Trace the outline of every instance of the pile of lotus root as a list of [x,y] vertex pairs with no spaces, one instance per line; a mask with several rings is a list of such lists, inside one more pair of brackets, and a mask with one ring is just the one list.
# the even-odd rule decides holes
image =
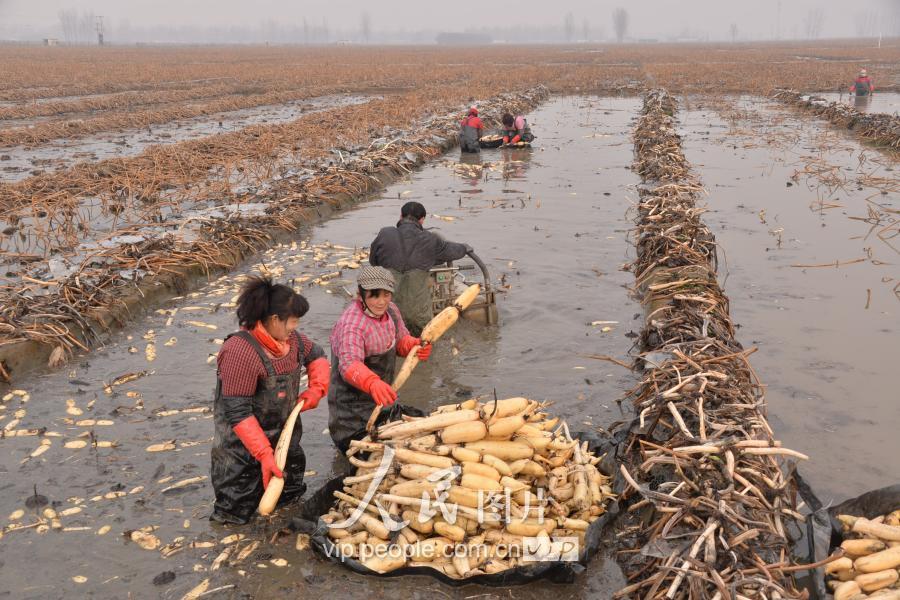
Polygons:
[[588,445],[572,438],[567,425],[544,411],[546,404],[519,397],[481,403],[475,400],[439,407],[428,416],[388,422],[361,441],[353,441],[347,455],[357,472],[343,481],[343,491],[336,491],[337,504],[322,518],[328,525],[328,533],[342,559],[353,558],[375,572],[386,573],[404,567],[431,567],[454,579],[504,572],[525,563],[572,558],[577,560],[590,524],[601,516],[612,495],[608,477],[596,468],[601,458],[588,451]]

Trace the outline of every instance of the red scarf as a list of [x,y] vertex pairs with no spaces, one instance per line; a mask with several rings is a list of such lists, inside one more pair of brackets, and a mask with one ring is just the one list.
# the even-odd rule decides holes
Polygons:
[[271,357],[276,359],[283,358],[289,352],[290,346],[289,341],[281,342],[274,339],[265,328],[260,320],[250,332],[251,334]]

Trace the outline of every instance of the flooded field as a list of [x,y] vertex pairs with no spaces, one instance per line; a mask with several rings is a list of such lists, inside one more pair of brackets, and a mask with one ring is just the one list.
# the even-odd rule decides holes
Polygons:
[[[0,148],[0,182],[12,182],[21,180],[41,172],[56,172],[70,167],[78,162],[103,160],[137,155],[153,145],[165,145],[236,130],[253,125],[285,123],[303,115],[339,107],[368,102],[373,97],[354,95],[332,95],[302,100],[274,106],[263,106],[235,111],[214,114],[198,118],[153,125],[144,129],[134,129],[108,132],[71,139],[60,140],[41,145],[36,148],[26,148],[21,146]],[[11,121],[0,122],[4,128],[13,126]]]
[[720,273],[743,344],[760,348],[750,361],[768,388],[769,422],[785,445],[808,454],[812,460],[799,466],[824,501],[836,502],[897,481],[900,472],[891,457],[900,455],[900,418],[894,374],[900,349],[900,262],[897,225],[900,194],[895,158],[864,146],[850,135],[762,100],[737,102],[744,119],[729,120],[694,99],[680,113],[686,153],[709,192],[709,212],[704,216],[722,249]]
[[900,114],[900,93],[894,92],[878,92],[876,89],[876,93],[870,96],[864,97],[849,96],[847,92],[841,93],[817,93],[816,95],[824,98],[829,101],[845,103],[863,112],[875,113]]
[[[292,534],[262,547],[238,565],[208,572],[225,546],[220,540],[236,533],[247,536],[235,544],[273,538],[293,512],[286,508],[271,522],[244,528],[214,528],[207,522],[213,496],[207,477],[212,427],[209,411],[215,372],[210,356],[235,325],[231,302],[242,274],[260,272],[258,260],[232,274],[136,323],[116,338],[116,342],[59,372],[21,382],[30,399],[15,395],[5,404],[1,428],[18,418],[11,430],[47,427],[41,434],[1,440],[0,469],[4,474],[0,515],[24,510],[17,523],[34,523],[33,485],[62,513],[68,509],[83,509],[60,518],[63,529],[39,533],[33,527],[5,534],[0,583],[17,597],[56,597],[72,591],[106,597],[123,595],[179,597],[210,576],[212,585],[259,596],[305,592],[340,585],[352,594],[382,595],[389,588],[415,598],[456,593],[426,577],[386,581],[360,577],[295,548]],[[588,356],[606,355],[626,360],[642,309],[628,297],[632,275],[619,269],[629,258],[627,210],[634,195],[629,132],[638,99],[557,99],[529,116],[538,138],[533,151],[487,151],[475,162],[450,155],[373,200],[299,236],[296,245],[275,249],[261,257],[266,269],[305,286],[312,308],[300,329],[325,346],[331,326],[347,301],[341,287],[352,289],[354,270],[319,287],[312,279],[334,269],[333,262],[370,243],[379,228],[396,222],[401,203],[416,198],[433,213],[425,223],[449,238],[470,243],[490,267],[499,293],[500,327],[487,329],[464,321],[443,338],[430,362],[421,366],[401,394],[402,401],[424,407],[478,394],[521,395],[557,401],[554,410],[578,428],[606,425],[622,417],[615,400],[635,382],[627,369]],[[338,457],[326,432],[328,407],[324,404],[303,416],[309,485],[314,488],[329,476]],[[523,598],[538,598],[560,590],[573,597],[604,597],[623,583],[613,562],[599,556],[574,586],[532,585],[515,592]],[[123,533],[149,526],[165,546],[180,537],[187,547],[166,559],[125,539]],[[62,565],[38,583],[21,573],[37,557]],[[73,447],[93,439],[120,444],[111,448]],[[146,371],[144,376],[103,390],[119,376]],[[467,586],[457,594],[462,597],[491,591]],[[51,441],[47,449],[31,458],[44,439]],[[147,452],[156,443],[171,450]],[[79,559],[71,558],[75,547],[82,549]]]
[[[426,224],[452,240],[470,243],[488,265],[499,294],[500,325],[489,329],[464,320],[445,336],[400,394],[401,401],[423,408],[492,392],[556,401],[553,410],[577,428],[605,427],[624,416],[615,401],[637,381],[629,370],[591,356],[607,356],[627,361],[644,312],[628,293],[634,276],[620,268],[633,258],[629,235],[635,191],[630,132],[639,99],[557,98],[528,116],[538,138],[532,150],[488,150],[477,156],[448,155],[358,207],[297,235],[296,241],[274,249],[129,326],[108,345],[54,373],[21,381],[0,403],[0,474],[0,517],[20,526],[0,539],[0,586],[14,597],[39,598],[78,595],[179,598],[206,578],[223,596],[305,594],[339,586],[346,595],[432,597],[507,597],[510,592],[470,586],[455,590],[423,577],[386,580],[359,576],[295,547],[296,535],[284,530],[297,507],[284,507],[273,519],[242,528],[213,527],[208,521],[213,496],[208,479],[215,352],[234,326],[233,299],[245,275],[266,272],[303,287],[312,307],[299,328],[323,346],[354,285],[355,270],[321,280],[341,260],[360,258],[380,227],[396,222],[402,202],[418,200],[430,210]],[[750,361],[767,387],[768,419],[784,445],[812,456],[801,468],[825,502],[837,501],[896,481],[899,419],[892,377],[900,339],[896,160],[821,122],[755,98],[713,104],[689,97],[679,111],[686,155],[709,191],[706,220],[720,244],[720,276],[742,344],[759,348]],[[606,597],[624,584],[620,571],[604,552],[573,585],[534,584],[511,592],[518,597]],[[308,484],[314,490],[342,463],[327,434],[327,404],[303,415]],[[160,540],[161,549],[147,550],[130,540],[131,531],[144,529]],[[41,529],[36,517],[50,506],[59,514],[58,528]],[[35,560],[57,565],[37,581],[25,573]],[[477,271],[466,271],[466,279],[479,281]],[[214,561],[230,548],[230,560]]]

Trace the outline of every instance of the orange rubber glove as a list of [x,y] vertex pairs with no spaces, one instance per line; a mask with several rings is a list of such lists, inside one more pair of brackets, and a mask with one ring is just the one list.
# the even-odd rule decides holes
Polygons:
[[267,487],[272,476],[283,478],[283,473],[277,466],[271,445],[255,416],[251,416],[244,419],[232,428],[234,432],[255,459],[260,462],[264,490]]
[[327,395],[330,377],[330,365],[328,360],[323,357],[316,360],[307,365],[308,385],[307,389],[299,395],[298,401],[304,401],[304,406],[301,412],[316,408],[320,400]]

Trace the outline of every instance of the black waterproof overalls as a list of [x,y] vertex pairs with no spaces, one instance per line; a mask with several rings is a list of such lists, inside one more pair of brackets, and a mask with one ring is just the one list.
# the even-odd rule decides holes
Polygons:
[[471,117],[467,117],[461,124],[459,136],[459,142],[462,152],[468,152],[473,153],[480,152],[479,137],[479,130],[469,124]]
[[[337,355],[332,348],[331,371],[328,399],[329,407],[329,431],[336,446],[343,454],[348,450],[350,441],[362,439],[366,434],[366,424],[376,404],[370,395],[359,390],[344,380],[340,373]],[[366,357],[363,364],[385,382],[390,383],[394,375],[396,360],[396,335],[394,342],[386,352]],[[423,415],[419,410],[411,407],[401,407],[398,402],[381,411],[377,423],[400,418],[400,414]],[[390,308],[388,314],[396,328],[397,318]]]
[[[215,435],[211,455],[211,478],[216,498],[211,520],[242,524],[247,522],[255,511],[264,492],[260,464],[248,451],[234,432],[227,417],[228,407],[240,403],[251,403],[252,414],[256,417],[274,449],[284,425],[298,398],[302,368],[306,360],[303,343],[299,343],[298,366],[294,371],[277,376],[272,363],[256,339],[247,330],[232,334],[247,341],[259,355],[268,376],[259,382],[255,395],[251,397],[223,397],[221,380],[217,380],[214,404]],[[280,503],[288,502],[302,495],[306,487],[303,481],[306,463],[305,455],[301,446],[302,424],[298,417],[292,435],[284,470],[285,484]]]
[[868,81],[853,81],[853,93],[859,97],[868,96],[871,89]]

